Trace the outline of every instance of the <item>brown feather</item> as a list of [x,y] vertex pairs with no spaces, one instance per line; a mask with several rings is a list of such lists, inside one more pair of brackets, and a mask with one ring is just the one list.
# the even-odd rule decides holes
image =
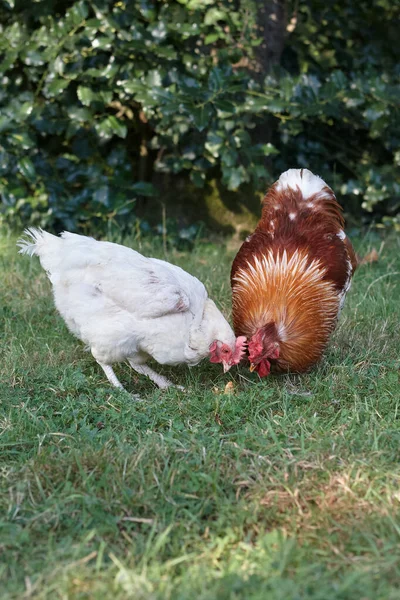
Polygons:
[[350,279],[356,267],[355,253],[350,242],[343,232],[344,221],[341,208],[329,186],[322,187],[320,191],[305,198],[299,188],[279,190],[278,182],[273,185],[264,198],[261,219],[255,231],[242,245],[232,265],[231,280],[233,296],[233,321],[236,335],[244,335],[249,339],[260,329],[272,324],[276,324],[280,353],[275,365],[282,370],[305,371],[319,360],[335,327],[342,298],[349,287]]

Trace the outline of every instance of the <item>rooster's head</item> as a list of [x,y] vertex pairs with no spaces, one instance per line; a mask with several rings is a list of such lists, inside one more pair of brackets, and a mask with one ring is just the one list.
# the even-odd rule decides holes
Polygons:
[[271,365],[270,361],[279,358],[280,351],[279,348],[279,343],[276,338],[276,329],[274,324],[270,324],[265,327],[258,329],[257,331],[252,337],[248,345],[250,365],[250,371],[256,370],[260,377],[265,377],[270,373]]

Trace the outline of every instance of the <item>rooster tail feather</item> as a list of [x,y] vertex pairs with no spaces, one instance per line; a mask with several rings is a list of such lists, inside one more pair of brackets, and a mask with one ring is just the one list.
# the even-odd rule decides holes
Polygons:
[[277,191],[284,192],[289,188],[293,190],[299,189],[305,201],[314,196],[321,193],[327,196],[333,193],[324,180],[307,169],[290,169],[281,174],[276,184]]
[[264,209],[263,213],[268,223],[277,216],[279,216],[279,209],[283,208],[288,211],[290,219],[296,220],[297,210],[304,210],[321,213],[321,218],[324,217],[338,224],[340,228],[344,228],[344,220],[341,207],[337,201],[334,193],[324,180],[307,169],[289,169],[281,175],[275,183],[268,191],[263,201]]

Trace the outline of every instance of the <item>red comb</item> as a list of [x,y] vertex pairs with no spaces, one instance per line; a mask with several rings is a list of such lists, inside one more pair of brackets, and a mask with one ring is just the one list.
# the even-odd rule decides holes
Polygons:
[[251,340],[248,345],[249,349],[249,354],[251,360],[252,357],[256,357],[260,354],[261,354],[263,350],[263,346],[262,342],[258,341],[254,336]]
[[247,342],[247,340],[245,336],[239,336],[236,340],[235,346],[235,350],[232,357],[232,364],[237,364],[241,361],[244,356],[246,352]]

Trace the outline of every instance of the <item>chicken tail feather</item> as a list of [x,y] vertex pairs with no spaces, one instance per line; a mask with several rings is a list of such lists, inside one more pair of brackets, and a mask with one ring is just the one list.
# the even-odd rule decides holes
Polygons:
[[42,229],[38,228],[31,227],[24,230],[25,237],[20,238],[17,242],[17,246],[20,248],[19,251],[20,254],[26,254],[30,256],[39,255],[39,248],[40,244],[43,240],[44,234],[45,233]]

